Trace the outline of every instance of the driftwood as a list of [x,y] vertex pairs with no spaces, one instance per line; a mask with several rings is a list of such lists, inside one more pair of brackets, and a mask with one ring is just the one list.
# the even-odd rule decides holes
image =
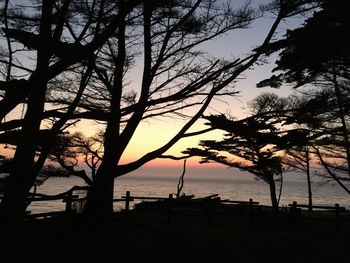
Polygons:
[[184,209],[184,210],[189,208],[198,210],[205,210],[209,209],[209,207],[217,205],[220,201],[220,197],[216,194],[200,198],[194,198],[194,195],[186,196],[182,196],[178,198],[152,201],[144,201],[135,205],[135,210],[138,211],[142,210],[143,211],[161,211],[170,209],[180,211],[178,210]]
[[73,192],[79,190],[88,190],[89,188],[89,186],[73,186],[72,188],[65,192],[55,195],[49,195],[33,192],[35,193],[30,193],[27,198],[27,199],[29,202],[36,201],[47,201],[64,199],[68,197],[68,196],[72,198],[76,198],[79,196],[77,195],[73,195]]

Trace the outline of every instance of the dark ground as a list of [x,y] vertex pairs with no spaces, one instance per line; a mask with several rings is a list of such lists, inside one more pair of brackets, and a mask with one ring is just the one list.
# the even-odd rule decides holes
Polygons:
[[120,214],[110,220],[100,221],[92,219],[83,219],[77,216],[46,219],[29,220],[18,226],[0,226],[1,241],[0,252],[0,262],[32,262],[52,263],[65,262],[173,262],[270,262],[324,262],[331,263],[350,262],[350,217],[346,216],[336,221],[331,214],[304,215],[302,219],[296,221],[287,215],[281,215],[276,218],[266,214],[257,214],[253,220],[246,214],[213,216],[210,224],[209,217],[202,215],[172,215],[170,222],[166,213],[134,212],[129,214],[128,218]]

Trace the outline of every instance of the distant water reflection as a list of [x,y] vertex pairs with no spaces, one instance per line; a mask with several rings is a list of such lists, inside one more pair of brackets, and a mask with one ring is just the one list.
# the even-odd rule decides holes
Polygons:
[[[241,200],[248,200],[253,197],[253,200],[265,205],[270,205],[269,190],[267,184],[261,181],[252,180],[236,179],[232,177],[222,178],[208,177],[210,178],[193,177],[185,178],[185,182],[183,191],[187,196],[192,194],[197,197],[201,197],[213,194],[218,194],[222,199]],[[143,196],[166,197],[171,193],[175,194],[177,185],[177,177],[163,176],[165,177],[153,176],[125,176],[115,180],[115,197],[120,197],[124,195],[126,191],[130,191],[133,196]],[[313,199],[314,205],[334,205],[336,202],[350,210],[350,196],[347,194],[335,184],[329,184],[321,186],[315,183],[313,186]],[[280,205],[285,206],[294,201],[307,204],[307,187],[305,182],[300,180],[296,181],[285,180]],[[56,194],[67,190],[76,185],[84,185],[80,179],[74,178],[69,179],[65,178],[52,178],[38,188],[38,192],[48,194]],[[61,201],[52,201],[48,202],[35,202],[28,208],[33,212],[42,212],[64,210],[65,204]],[[115,203],[115,210],[121,209],[124,205],[120,203]]]

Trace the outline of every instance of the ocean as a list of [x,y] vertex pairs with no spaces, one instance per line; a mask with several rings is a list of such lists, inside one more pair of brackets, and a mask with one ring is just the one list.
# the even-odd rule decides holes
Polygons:
[[[236,178],[233,176],[226,177],[220,176],[215,177],[199,176],[185,177],[184,187],[182,192],[187,195],[195,195],[195,197],[202,197],[214,194],[218,194],[222,199],[226,199],[242,201],[247,201],[251,198],[263,205],[270,205],[269,189],[267,184],[262,181],[249,178]],[[127,175],[116,179],[114,193],[115,199],[125,195],[126,191],[131,191],[131,196],[162,197],[168,197],[170,193],[175,194],[177,189],[178,176]],[[335,205],[335,203],[350,209],[350,196],[335,183],[322,184],[318,182],[312,184],[313,192],[313,201],[314,205]],[[287,206],[294,201],[303,204],[307,204],[308,202],[306,181],[301,178],[296,180],[294,175],[293,179],[286,177],[283,184],[280,206]],[[50,194],[57,194],[65,191],[76,185],[84,185],[83,181],[78,178],[50,178],[43,184],[37,188],[37,193]],[[56,211],[60,211],[65,209],[65,204],[61,201],[47,201],[45,202],[33,202],[28,209],[33,213]],[[114,211],[122,209],[124,205],[122,202],[118,202],[114,204]],[[277,192],[280,186],[277,183]]]

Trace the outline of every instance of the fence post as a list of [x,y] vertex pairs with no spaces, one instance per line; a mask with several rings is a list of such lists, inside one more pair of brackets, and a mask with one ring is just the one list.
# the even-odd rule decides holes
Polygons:
[[253,200],[251,197],[249,200],[249,212],[252,213],[253,209]]
[[169,194],[167,205],[168,207],[167,206],[168,214],[168,223],[172,222],[171,221],[172,212],[173,194]]
[[66,204],[65,209],[66,213],[71,213],[72,211],[72,191],[69,191],[66,196],[65,199]]
[[337,202],[335,205],[336,217],[336,219],[339,219],[339,211],[340,213],[339,205]]
[[213,198],[212,200],[211,197],[208,201],[208,225],[211,226],[213,225],[213,218],[215,210],[214,203],[215,202]]
[[125,212],[128,213],[130,204],[130,191],[126,191],[125,202]]
[[250,228],[254,229],[252,228],[254,228],[254,224],[253,211],[253,200],[251,197],[249,200],[249,208],[248,217],[249,215]]
[[297,212],[298,214],[297,209],[297,201],[293,201],[292,207],[292,211],[294,219],[298,218],[297,217]]
[[298,208],[297,201],[293,201],[292,207],[291,211],[292,209],[292,213],[293,221],[296,222],[301,219],[302,215],[302,212],[300,208]]

